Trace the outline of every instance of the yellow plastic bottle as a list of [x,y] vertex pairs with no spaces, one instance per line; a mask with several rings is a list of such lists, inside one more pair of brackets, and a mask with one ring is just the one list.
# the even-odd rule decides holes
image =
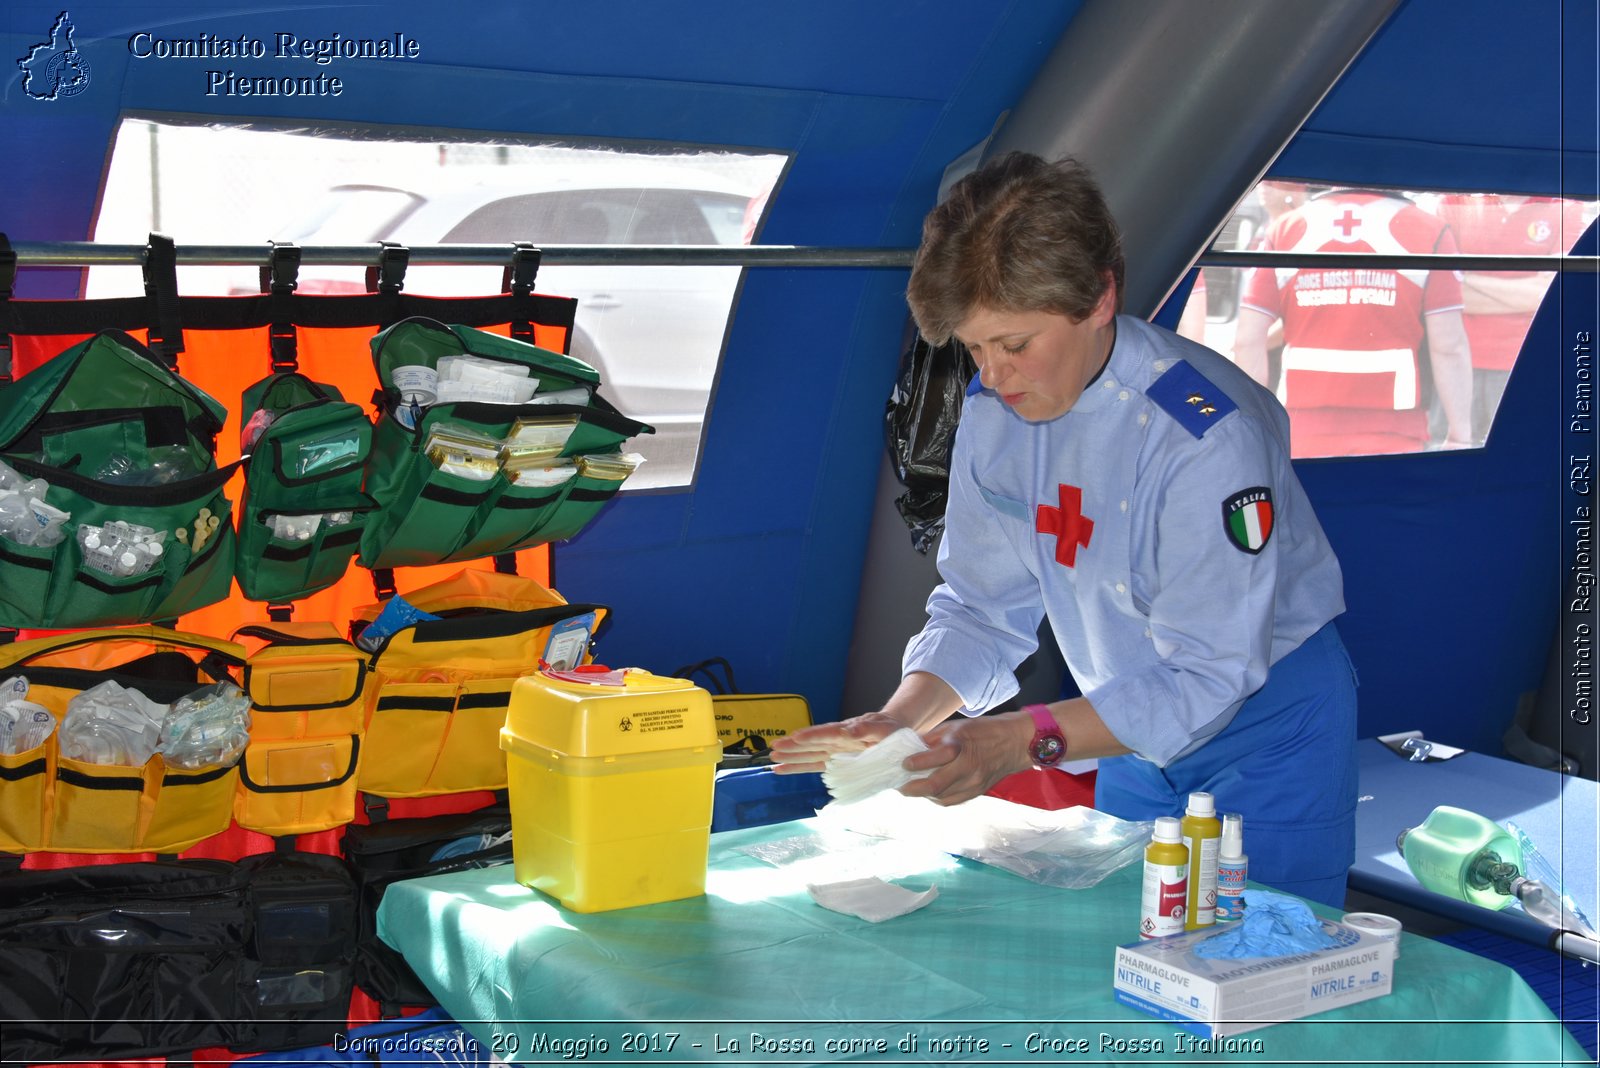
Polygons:
[[1140,934],[1142,938],[1153,938],[1180,933],[1184,928],[1187,892],[1188,850],[1182,843],[1179,821],[1172,817],[1160,817],[1156,821],[1152,840],[1145,850],[1141,907]]
[[1185,931],[1213,925],[1215,921],[1217,874],[1222,822],[1216,816],[1214,798],[1209,792],[1197,791],[1190,793],[1186,812],[1180,824],[1183,841],[1189,852],[1187,903]]

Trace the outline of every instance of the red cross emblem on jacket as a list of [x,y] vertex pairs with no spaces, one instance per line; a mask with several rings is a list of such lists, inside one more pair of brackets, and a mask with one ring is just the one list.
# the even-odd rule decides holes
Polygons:
[[1059,507],[1039,505],[1036,514],[1036,531],[1042,534],[1053,535],[1057,538],[1055,556],[1057,562],[1069,567],[1075,566],[1077,548],[1089,546],[1095,522],[1082,514],[1082,488],[1060,483],[1058,489]]

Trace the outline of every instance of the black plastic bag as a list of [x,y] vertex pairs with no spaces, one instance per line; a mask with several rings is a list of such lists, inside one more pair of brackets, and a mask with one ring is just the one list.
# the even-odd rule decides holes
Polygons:
[[917,333],[913,333],[885,413],[886,443],[895,474],[908,491],[896,499],[895,506],[910,529],[913,545],[918,553],[928,553],[943,527],[947,495],[950,454],[967,386],[977,370],[965,347],[953,340],[941,346],[932,346]]

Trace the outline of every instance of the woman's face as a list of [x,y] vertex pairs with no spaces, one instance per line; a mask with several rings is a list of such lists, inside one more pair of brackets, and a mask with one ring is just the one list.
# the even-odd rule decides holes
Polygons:
[[982,385],[993,392],[1023,419],[1034,422],[1052,420],[1068,412],[1108,357],[1114,335],[1111,326],[1115,304],[1115,290],[1110,286],[1087,318],[1077,321],[1064,314],[1050,311],[1010,312],[977,309],[956,327],[954,336],[968,348],[978,368]]

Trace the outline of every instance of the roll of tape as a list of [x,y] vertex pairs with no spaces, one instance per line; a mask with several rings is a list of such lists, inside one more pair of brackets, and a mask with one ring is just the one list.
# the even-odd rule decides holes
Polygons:
[[1397,959],[1400,952],[1400,935],[1402,928],[1400,921],[1387,915],[1369,912],[1352,912],[1344,915],[1341,920],[1345,925],[1367,933],[1374,934],[1391,942],[1394,946],[1394,954]]

